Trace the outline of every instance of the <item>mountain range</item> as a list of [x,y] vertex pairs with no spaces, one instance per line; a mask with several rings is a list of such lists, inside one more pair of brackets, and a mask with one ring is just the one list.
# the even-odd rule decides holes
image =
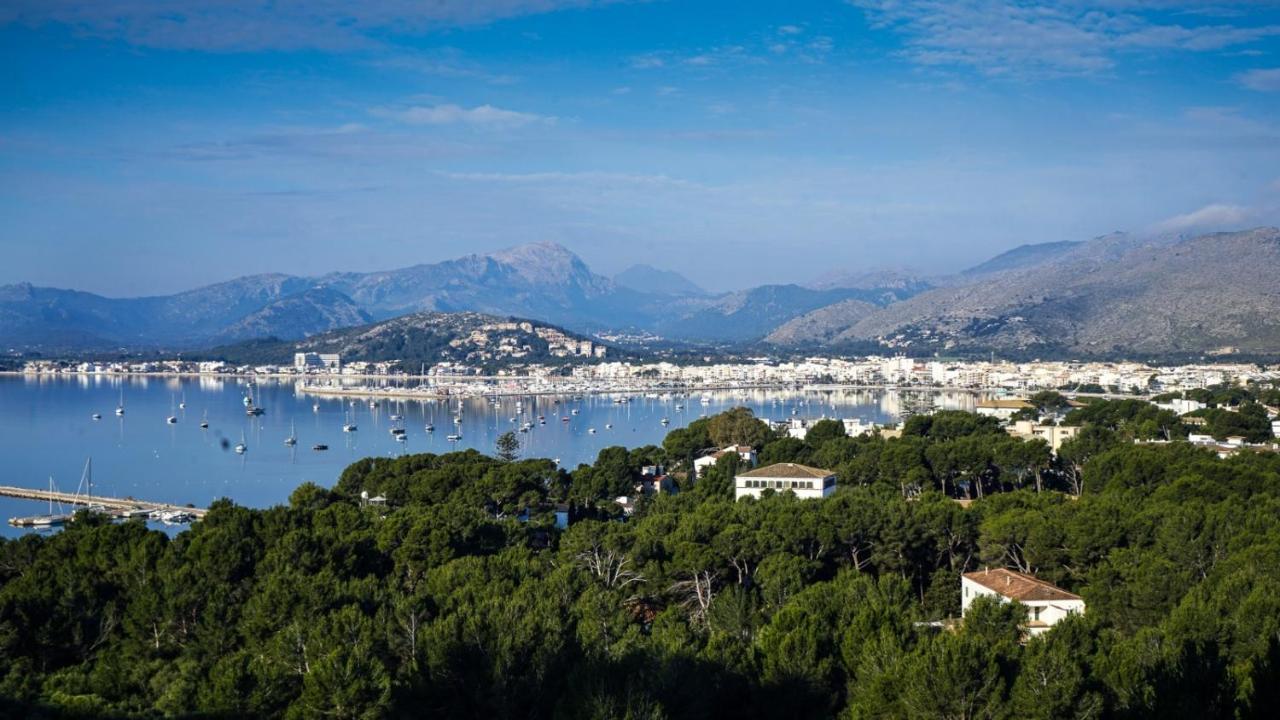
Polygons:
[[1190,238],[1141,238],[1117,233],[1085,242],[1023,247],[940,283],[939,287],[875,310],[858,305],[831,306],[794,318],[765,339],[778,345],[835,348],[854,345],[926,351],[964,351],[1082,357],[1193,355],[1218,350],[1250,354],[1278,354],[1280,346],[1280,232],[1276,228],[1259,228],[1242,232],[1216,233]]
[[169,296],[113,299],[90,293],[20,284],[0,287],[0,349],[51,353],[127,349],[188,350],[266,337],[288,340],[418,312],[477,312],[497,316],[529,317],[587,333],[636,329],[684,341],[739,342],[758,339],[792,317],[850,297],[860,297],[882,304],[909,296],[903,288],[810,288],[797,285],[772,285],[712,296],[676,273],[643,267],[631,268],[614,280],[595,273],[576,255],[555,243],[533,243],[504,250],[393,270],[366,273],[340,272],[311,278],[277,274],[249,276]]
[[610,278],[594,273],[577,255],[554,243],[527,244],[497,252],[378,272],[347,272],[308,277],[273,274],[245,277],[169,296],[120,298],[22,284],[0,287],[0,349],[52,353],[119,349],[194,350],[260,338],[291,341],[416,313],[481,313],[497,317],[530,318],[585,334],[638,331],[689,344],[754,345],[789,351],[872,349],[913,352],[996,352],[1090,357],[1202,353],[1226,347],[1258,355],[1280,350],[1280,230],[1260,229],[1195,237],[1140,237],[1117,233],[1089,240],[1023,245],[975,266],[947,276],[921,277],[900,271],[830,273],[807,285],[777,284],[712,295],[675,272],[639,265]]

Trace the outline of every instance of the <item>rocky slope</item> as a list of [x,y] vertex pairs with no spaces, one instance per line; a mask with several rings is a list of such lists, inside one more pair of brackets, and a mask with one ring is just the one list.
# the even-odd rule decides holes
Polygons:
[[880,310],[879,306],[858,299],[848,299],[813,311],[791,320],[778,327],[766,336],[765,342],[777,345],[819,345],[829,343],[840,330],[848,324],[869,316]]
[[807,316],[809,336],[827,337],[830,345],[878,340],[884,347],[947,350],[998,350],[1081,356],[1191,354],[1229,347],[1248,353],[1280,353],[1280,229],[1260,228],[1251,231],[1212,234],[1180,241],[1146,241],[1118,234],[1079,244],[1041,263],[989,275],[980,282],[930,291],[872,313],[825,308],[825,317]]

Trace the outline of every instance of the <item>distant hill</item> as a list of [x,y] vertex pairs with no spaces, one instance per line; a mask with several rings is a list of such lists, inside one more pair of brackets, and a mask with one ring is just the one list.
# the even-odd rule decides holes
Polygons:
[[854,289],[865,290],[878,289],[886,292],[886,302],[898,301],[932,288],[931,281],[905,270],[881,269],[877,270],[854,271],[842,270],[825,272],[808,285],[815,289]]
[[[591,357],[580,355],[585,342],[592,348],[602,345],[597,340],[537,321],[468,312],[449,313],[421,312],[360,326],[332,331],[297,340],[258,339],[216,348],[200,354],[240,364],[289,364],[296,352],[339,353],[345,361],[401,361],[406,368],[417,369],[421,364],[431,365],[441,362],[458,362],[476,366],[496,367],[514,363],[585,360]],[[616,357],[617,349],[608,349]]]
[[1079,247],[1080,243],[1076,241],[1063,241],[1037,244],[1025,244],[1012,249],[961,272],[960,277],[973,278],[1004,272],[1032,267],[1062,256]]
[[848,299],[815,310],[790,320],[770,332],[765,339],[766,342],[778,345],[820,345],[830,342],[834,337],[851,323],[871,315],[880,310],[879,306],[858,299]]
[[[203,343],[215,337],[230,339],[264,333],[293,337],[332,327],[324,319],[345,323],[358,318],[341,298],[327,296],[309,298],[314,312],[305,318],[281,306],[272,312],[272,305],[286,298],[306,293],[313,285],[306,280],[283,275],[255,275],[169,296],[116,299],[78,291],[35,287],[27,283],[0,287],[0,345],[56,351],[68,349],[103,349],[123,346],[144,347],[183,347]],[[243,323],[244,336],[237,333],[237,325]],[[321,307],[331,302],[336,304],[331,308]]]
[[[978,282],[933,290],[868,314],[861,306],[845,312],[836,306],[805,317],[808,338],[826,338],[827,346],[874,341],[885,347],[951,351],[994,350],[1078,356],[1190,355],[1230,347],[1243,353],[1280,354],[1280,248],[1280,229],[1261,228],[1242,232],[1212,234],[1179,241],[1149,241],[1118,234],[1076,244],[1034,265],[987,275]],[[774,336],[781,345],[793,341],[785,336]]]
[[235,321],[213,335],[210,341],[227,341],[248,338],[276,336],[295,337],[312,335],[332,329],[369,323],[371,317],[348,297],[332,289],[323,287],[310,289],[275,300]]
[[708,295],[706,291],[681,274],[674,271],[659,269],[649,265],[638,264],[630,267],[614,276],[613,280],[620,286],[639,292],[656,295],[701,297]]
[[653,321],[652,326],[656,332],[668,337],[715,342],[740,342],[760,339],[790,320],[813,310],[851,298],[879,297],[879,291],[846,289],[815,290],[797,285],[767,285],[712,298],[672,302],[664,316]]

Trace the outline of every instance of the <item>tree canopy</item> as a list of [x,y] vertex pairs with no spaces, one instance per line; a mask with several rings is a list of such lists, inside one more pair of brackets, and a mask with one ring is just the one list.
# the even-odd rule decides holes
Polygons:
[[[831,425],[803,440],[734,435],[733,439],[764,439],[762,454],[807,459],[838,471],[839,490],[823,500],[800,500],[788,492],[734,502],[731,482],[741,460],[731,453],[677,493],[642,496],[632,516],[622,516],[612,498],[633,492],[645,465],[681,463],[708,433],[757,432],[744,413],[671,432],[662,447],[602,449],[595,462],[566,472],[547,459],[496,459],[474,451],[363,459],[347,468],[332,489],[304,484],[280,507],[253,510],[224,501],[173,539],[138,522],[114,523],[84,515],[61,532],[0,542],[0,715],[31,717],[264,716],[362,718],[436,715],[449,717],[850,718],[1269,717],[1280,696],[1280,454],[1249,453],[1226,459],[1183,442],[1134,444],[1134,419],[1160,421],[1122,405],[1075,416],[1086,427],[1054,457],[1043,443],[1018,441],[977,416],[943,413],[909,422],[902,438],[846,437]],[[1088,610],[1027,641],[1022,606],[979,601],[952,631],[935,624],[959,616],[959,575],[984,566],[1005,566],[1034,574],[1084,596]],[[361,503],[362,492],[385,495],[386,507]],[[567,509],[571,524],[558,530],[555,518]]]

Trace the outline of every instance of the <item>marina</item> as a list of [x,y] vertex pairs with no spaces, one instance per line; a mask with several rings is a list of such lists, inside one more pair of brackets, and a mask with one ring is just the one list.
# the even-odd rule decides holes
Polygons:
[[[73,493],[39,490],[0,484],[0,496],[21,499],[63,504],[88,509],[103,511],[112,516],[124,519],[132,517],[153,516],[174,518],[178,514],[188,515],[193,519],[203,518],[208,509],[136,499],[78,495]],[[24,527],[56,525],[70,521],[72,513],[59,513],[46,515],[16,516],[9,519],[10,524]],[[58,518],[58,522],[42,522],[41,518]]]
[[[48,514],[48,496],[36,492],[51,474],[61,484],[81,477],[86,456],[94,459],[93,497],[119,498],[121,510],[133,507],[206,508],[221,497],[252,508],[283,504],[303,482],[330,487],[348,465],[363,458],[473,450],[491,454],[497,437],[508,430],[518,433],[521,457],[558,458],[567,470],[592,461],[605,447],[660,445],[667,432],[730,407],[747,406],[761,419],[859,417],[868,422],[897,422],[904,408],[918,404],[901,391],[836,388],[817,390],[768,389],[700,390],[695,393],[665,391],[467,396],[443,399],[358,398],[309,395],[291,381],[231,378],[0,375],[0,454],[7,459],[4,485],[19,489],[0,496],[0,514],[5,518]],[[928,391],[922,395],[938,407],[972,408],[977,396],[971,392]],[[32,530],[0,523],[0,533],[11,536]],[[246,397],[263,413],[246,415]],[[147,521],[157,529],[174,530],[157,518]],[[128,408],[123,415],[111,414],[117,406]]]

